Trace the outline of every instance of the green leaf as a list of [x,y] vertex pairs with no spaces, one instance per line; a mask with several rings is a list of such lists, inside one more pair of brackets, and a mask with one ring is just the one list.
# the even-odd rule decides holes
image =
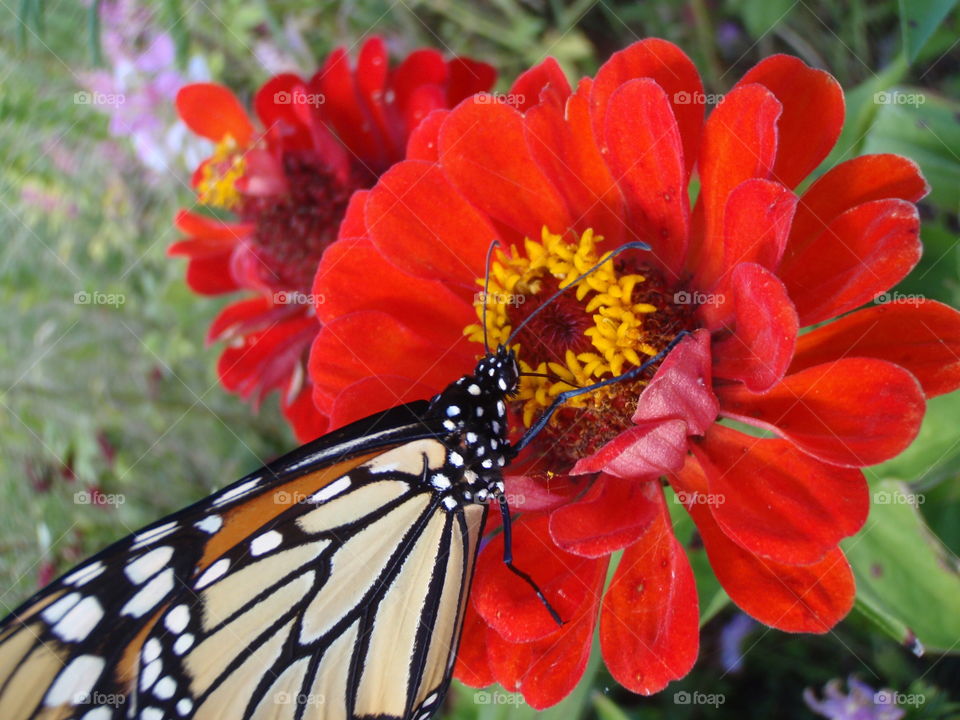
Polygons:
[[899,0],[902,40],[908,58],[911,63],[916,59],[923,47],[940,24],[957,4],[957,0]]
[[731,4],[739,13],[747,30],[755,40],[768,34],[778,25],[783,23],[797,4],[791,0],[738,0]]
[[960,615],[956,611],[956,603],[960,593],[960,581],[955,560],[930,531],[916,508],[926,497],[911,493],[904,483],[886,479],[873,487],[871,513],[864,528],[857,536],[847,539],[842,545],[856,576],[858,592],[858,609],[881,630],[907,646],[913,646],[914,636],[928,652],[960,652]]
[[595,692],[592,696],[592,703],[599,720],[629,720],[629,716],[612,700],[608,697],[599,692]]

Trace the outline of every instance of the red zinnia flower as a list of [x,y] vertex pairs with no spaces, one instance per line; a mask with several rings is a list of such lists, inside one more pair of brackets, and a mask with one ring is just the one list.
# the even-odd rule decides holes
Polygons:
[[351,69],[344,49],[335,50],[311,80],[288,74],[272,77],[256,94],[253,104],[262,129],[256,127],[231,91],[215,84],[193,84],[181,89],[176,104],[183,121],[196,133],[217,143],[214,154],[198,167],[192,180],[200,203],[232,211],[237,221],[226,222],[185,210],[179,212],[175,225],[187,238],[172,245],[170,254],[188,256],[187,282],[196,293],[211,295],[251,289],[256,295],[227,306],[210,327],[207,340],[228,342],[219,362],[220,381],[230,391],[259,402],[270,390],[281,389],[283,411],[301,441],[313,439],[327,428],[326,419],[313,408],[311,383],[303,371],[309,347],[319,328],[312,306],[323,299],[309,297],[311,283],[320,257],[336,236],[349,198],[356,189],[370,187],[384,170],[404,157],[408,135],[431,110],[450,106],[491,86],[496,76],[491,66],[464,57],[446,61],[432,49],[419,49],[390,71],[384,41],[373,37],[361,47],[356,68]]
[[[682,329],[691,332],[649,376],[581,396],[559,413],[511,468],[506,491],[521,515],[515,526],[514,561],[531,573],[567,623],[558,629],[542,605],[501,563],[502,536],[493,537],[480,554],[457,669],[458,677],[473,686],[498,681],[541,709],[569,693],[584,670],[597,618],[603,655],[612,676],[633,692],[653,693],[690,670],[698,651],[698,604],[692,569],[672,530],[662,476],[693,517],[716,575],[733,602],[765,624],[791,632],[825,632],[846,615],[854,600],[854,577],[837,543],[862,527],[870,503],[861,467],[890,459],[913,441],[924,413],[926,398],[960,386],[960,312],[932,301],[862,307],[904,278],[920,257],[919,224],[915,203],[928,189],[915,164],[894,154],[859,157],[836,166],[798,195],[793,189],[822,161],[839,136],[844,112],[842,91],[832,76],[789,56],[772,56],[754,67],[704,120],[701,82],[693,64],[675,45],[648,39],[619,52],[573,91],[552,59],[521,76],[502,104],[482,95],[431,115],[411,137],[409,158],[389,170],[371,190],[353,195],[338,241],[323,257],[313,290],[328,298],[316,311],[324,324],[309,359],[318,405],[337,426],[400,400],[429,396],[474,365],[483,331],[476,325],[481,303],[487,303],[487,335],[495,345],[557,289],[627,240],[646,240],[653,252],[628,251],[604,266],[533,319],[515,339],[525,376],[512,408],[517,420],[531,421],[559,392],[617,374],[658,353]],[[501,241],[486,297],[477,295],[492,239]],[[624,550],[607,592],[602,593],[612,552]],[[695,169],[700,188],[691,209],[688,188]],[[733,428],[727,418],[758,428],[754,435]]]

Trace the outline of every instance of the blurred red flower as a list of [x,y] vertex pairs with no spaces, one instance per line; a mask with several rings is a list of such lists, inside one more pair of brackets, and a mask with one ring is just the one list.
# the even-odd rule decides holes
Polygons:
[[305,80],[293,74],[276,75],[258,90],[252,102],[259,127],[228,88],[207,83],[184,86],[176,98],[179,115],[193,132],[216,143],[214,153],[197,168],[192,181],[200,204],[229,211],[229,221],[183,209],[176,218],[176,228],[186,237],[170,246],[169,253],[188,257],[187,282],[195,292],[209,296],[243,290],[255,293],[226,306],[210,327],[207,340],[227,343],[217,366],[224,388],[259,403],[272,389],[282,392],[282,409],[300,441],[311,440],[326,430],[326,418],[313,407],[311,382],[304,371],[308,349],[319,328],[312,306],[322,300],[309,294],[319,258],[336,237],[349,198],[356,189],[370,187],[381,173],[404,156],[409,134],[431,110],[448,107],[477,92],[489,89],[496,77],[492,66],[466,58],[445,59],[437,51],[420,48],[391,70],[384,41],[375,37],[365,42],[352,69],[344,49],[335,50],[312,78]]
[[[480,554],[456,672],[470,686],[499,682],[541,709],[570,693],[586,666],[597,618],[603,655],[612,676],[633,692],[652,694],[689,671],[698,653],[698,598],[688,558],[674,535],[662,477],[692,516],[716,576],[737,606],[769,626],[792,632],[824,633],[846,615],[854,600],[854,578],[838,543],[861,528],[870,504],[862,468],[894,457],[915,439],[929,397],[960,386],[960,313],[933,300],[869,305],[911,271],[921,253],[916,203],[928,190],[914,163],[896,155],[863,156],[835,166],[799,193],[795,189],[822,162],[839,136],[844,116],[843,92],[832,76],[783,54],[759,62],[705,118],[703,87],[693,63],[673,44],[651,38],[617,53],[573,90],[552,58],[522,75],[506,96],[477,96],[450,110],[435,110],[411,136],[407,160],[388,170],[371,190],[354,193],[338,238],[320,263],[313,290],[327,299],[316,311],[324,324],[309,357],[316,403],[335,427],[400,401],[429,396],[474,366],[484,332],[476,323],[485,302],[490,345],[500,342],[552,292],[625,241],[646,240],[653,252],[628,251],[611,261],[532,320],[515,339],[521,366],[542,375],[523,378],[512,412],[528,424],[559,392],[620,373],[662,350],[681,329],[691,334],[647,377],[586,395],[562,410],[509,470],[507,497],[521,514],[515,525],[514,558],[535,578],[566,622],[560,629],[533,595],[501,563],[502,535],[494,536]],[[480,294],[486,251],[494,238],[501,243],[486,296]],[[605,592],[610,554],[623,550]],[[700,185],[691,208],[689,189],[694,171]],[[755,434],[733,428],[727,419],[754,427]]]

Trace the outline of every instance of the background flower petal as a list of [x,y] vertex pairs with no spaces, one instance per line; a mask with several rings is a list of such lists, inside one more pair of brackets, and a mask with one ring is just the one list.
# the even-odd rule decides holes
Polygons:
[[540,63],[521,73],[511,86],[507,94],[508,103],[522,113],[541,102],[541,92],[550,87],[555,98],[564,99],[571,94],[571,86],[558,62],[552,57],[547,57]]

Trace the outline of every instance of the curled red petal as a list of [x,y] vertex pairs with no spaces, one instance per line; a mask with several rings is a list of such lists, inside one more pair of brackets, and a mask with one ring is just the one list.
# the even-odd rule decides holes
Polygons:
[[562,199],[535,161],[526,145],[521,114],[505,104],[481,102],[483,95],[462,102],[452,111],[440,131],[440,158],[444,170],[453,183],[471,203],[492,218],[507,225],[528,238],[539,239],[544,225],[557,234],[564,232],[573,222]]
[[917,209],[913,204],[896,198],[869,202],[855,207],[835,218],[824,232],[802,250],[785,259],[779,273],[796,306],[802,327],[818,323],[863,305],[893,286],[906,276],[919,260],[922,248],[919,235],[920,225]]
[[661,488],[655,485],[657,493],[655,518],[641,538],[624,552],[603,601],[600,622],[600,643],[605,664],[615,679],[632,692],[649,695],[661,690],[670,682],[687,674],[695,662],[699,647],[699,609],[695,579],[683,548],[674,535]]
[[689,199],[687,194],[682,139],[670,102],[665,92],[652,78],[629,80],[610,96],[602,135],[604,144],[608,148],[607,161],[623,192],[628,211],[631,228],[638,238],[649,243],[655,258],[674,276],[678,276],[686,253],[689,224]]
[[831,464],[854,467],[872,465],[895,457],[912,442],[918,432],[925,410],[924,394],[918,382],[909,372],[892,363],[870,358],[846,358],[812,367],[787,376],[765,394],[757,395],[741,386],[728,386],[717,389],[723,415],[774,431],[807,453]]
[[724,101],[714,109],[707,119],[700,148],[698,166],[701,179],[701,191],[697,206],[703,214],[703,232],[698,244],[693,246],[688,266],[696,272],[704,262],[709,269],[704,277],[717,277],[724,258],[724,216],[730,194],[742,183],[752,178],[769,179],[775,161],[778,144],[777,123],[782,107],[773,94],[760,84],[740,85],[724,97]]
[[557,546],[569,552],[586,557],[602,557],[637,542],[654,519],[662,492],[657,481],[641,481],[621,478],[602,473],[593,483],[585,495],[575,502],[564,505],[551,513],[549,522],[550,534]]
[[[523,515],[512,523],[513,535],[512,549],[514,565],[531,576],[565,623],[569,624],[595,606],[599,592],[595,587],[598,576],[602,579],[606,561],[586,558],[569,553],[556,546],[550,538],[547,515]],[[490,627],[505,641],[511,643],[529,643],[558,633],[558,626],[529,584],[508,569],[503,560],[504,537],[502,533],[493,538],[482,550],[477,561],[474,584],[471,592],[473,605]]]
[[510,104],[523,113],[540,102],[542,92],[549,87],[553,92],[553,96],[565,100],[571,93],[571,88],[565,74],[557,61],[552,57],[547,57],[545,60],[525,71],[515,80],[508,93],[507,98]]
[[483,276],[486,253],[491,243],[498,235],[490,221],[465,199],[451,183],[439,166],[419,161],[405,161],[393,166],[370,192],[366,207],[366,225],[372,242],[393,264],[410,274],[456,285],[473,293],[477,290],[476,279]]
[[601,471],[619,477],[634,479],[650,479],[675,470],[682,465],[687,445],[687,425],[683,420],[675,419],[642,421],[625,430],[592,455],[578,460],[570,472],[574,475]]
[[707,504],[691,504],[688,508],[696,524],[713,570],[730,599],[745,612],[766,625],[789,632],[826,633],[844,618],[854,604],[855,584],[852,572],[841,550],[835,548],[819,561],[809,565],[787,565],[753,555],[728,538],[716,523]]
[[228,135],[234,139],[239,146],[246,146],[251,141],[254,130],[245,110],[234,94],[226,87],[211,83],[197,83],[183,86],[178,92],[175,100],[178,113],[186,125],[195,133],[215,142],[220,142]]
[[683,155],[688,176],[697,157],[704,112],[703,89],[697,69],[688,56],[674,44],[657,38],[650,38],[634,43],[623,50],[613,54],[598,70],[593,86],[591,101],[596,131],[600,138],[607,122],[608,101],[617,89],[630,80],[640,78],[650,78],[663,89],[671,103],[676,122],[682,139]]
[[807,565],[818,561],[837,546],[841,539],[855,534],[865,522],[869,508],[869,495],[865,478],[860,470],[827,465],[800,451],[788,441],[774,439],[759,439],[721,425],[714,425],[702,441],[691,444],[708,480],[708,493],[705,497],[715,519],[726,535],[752,554],[789,565]]
[[839,137],[844,121],[844,98],[842,88],[833,76],[822,70],[811,68],[798,58],[781,54],[765,58],[745,74],[738,84],[758,83],[768,88],[783,106],[783,113],[778,121],[779,143],[773,177],[788,187],[794,188],[813,171],[827,155]]
[[640,424],[658,420],[677,419],[686,423],[686,435],[702,435],[715,420],[719,411],[719,403],[712,389],[710,333],[701,329],[681,341],[661,364],[652,380],[642,393],[632,419],[634,423]]
[[896,198],[915,203],[928,193],[929,187],[921,174],[918,166],[910,159],[894,154],[878,154],[857,157],[835,166],[814,182],[803,195],[797,209],[791,228],[787,255],[791,256],[801,252],[823,232],[837,216],[849,209],[872,201],[891,198]]
[[724,308],[730,313],[725,319],[729,333],[713,344],[713,373],[715,377],[740,381],[753,393],[765,392],[782,379],[792,359],[799,329],[797,313],[783,284],[770,270],[753,263],[742,263],[733,270],[726,288]]
[[873,306],[856,311],[801,336],[790,369],[790,373],[847,356],[872,357],[891,362],[904,368],[917,378],[928,398],[960,388],[960,312],[944,304],[930,300],[908,297],[904,301]]

